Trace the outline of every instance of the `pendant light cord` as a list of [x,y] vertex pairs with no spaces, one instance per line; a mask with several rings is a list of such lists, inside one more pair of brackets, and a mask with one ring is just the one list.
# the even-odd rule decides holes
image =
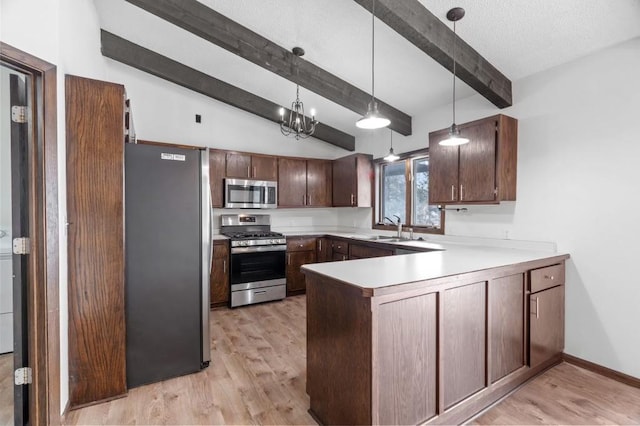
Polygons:
[[453,123],[455,124],[456,121],[455,116],[456,86],[456,31],[456,21],[453,22],[454,32],[453,55],[453,97],[452,101],[453,109]]
[[375,90],[374,85],[375,55],[374,43],[375,35],[375,0],[373,0],[372,3],[372,59],[372,68],[371,72],[372,78],[372,103],[375,102],[375,98],[374,91]]

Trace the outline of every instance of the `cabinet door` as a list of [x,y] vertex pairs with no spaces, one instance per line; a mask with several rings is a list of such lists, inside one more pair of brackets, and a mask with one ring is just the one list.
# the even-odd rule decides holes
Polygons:
[[252,155],[251,158],[251,176],[253,179],[273,181],[277,181],[277,157],[270,156]]
[[331,240],[324,238],[317,238],[317,262],[326,262],[331,261]]
[[349,259],[368,258],[390,256],[394,254],[392,250],[364,245],[354,244],[349,244]]
[[212,269],[210,277],[210,302],[211,306],[218,306],[227,304],[230,296],[229,275],[229,248],[226,242],[222,243],[215,243],[213,249],[214,251]]
[[510,276],[495,279],[490,282],[489,293],[490,327],[491,333],[490,343],[491,364],[490,379],[492,383],[523,366],[524,362],[524,320],[523,316],[524,310],[524,274],[517,274]]
[[306,161],[298,159],[280,158],[278,161],[278,207],[300,207],[306,205]]
[[442,131],[430,134],[429,139],[429,204],[442,204],[446,203],[457,202],[459,193],[458,182],[458,146],[443,146],[438,143],[449,136],[446,131]]
[[311,206],[320,207],[324,206],[328,207],[332,206],[332,169],[330,161],[320,160],[307,160],[307,205]]
[[304,274],[300,271],[300,267],[305,264],[315,263],[316,257],[315,251],[301,251],[297,252],[291,252],[287,253],[287,264],[286,273],[287,293],[303,291],[306,289],[305,277]]
[[486,355],[485,347],[486,329],[485,325],[486,303],[485,281],[444,291],[443,301],[441,352],[442,373],[440,384],[442,388],[445,408],[450,407],[485,387]]
[[226,176],[234,178],[250,178],[251,174],[251,157],[250,155],[235,153],[226,153]]
[[212,203],[212,207],[217,207],[219,208],[224,207],[224,183],[226,163],[226,153],[221,151],[210,150],[209,155],[210,175],[210,179]]
[[355,157],[350,156],[333,161],[332,168],[332,178],[333,182],[332,189],[332,202],[334,207],[342,207],[355,205],[356,187],[356,161]]
[[460,202],[493,202],[496,198],[496,136],[497,122],[493,120],[485,120],[471,126],[461,128],[461,134],[469,139],[469,143],[459,146],[459,194],[458,198]]
[[529,306],[530,340],[529,351],[530,357],[529,359],[531,368],[563,352],[564,346],[564,285],[555,287],[529,295]]

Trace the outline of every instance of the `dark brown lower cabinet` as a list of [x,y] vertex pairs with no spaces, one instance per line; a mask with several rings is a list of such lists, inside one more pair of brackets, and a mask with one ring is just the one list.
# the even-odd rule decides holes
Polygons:
[[524,348],[525,335],[524,330],[524,274],[517,274],[492,280],[489,289],[489,301],[491,316],[489,321],[490,325],[491,383],[495,382],[510,373],[525,365]]
[[[436,294],[432,293],[391,303],[380,305],[378,313],[379,321],[379,338],[389,344],[380,346],[378,361],[379,405],[379,424],[418,424],[436,415],[437,403],[436,377],[437,371],[437,325]],[[403,348],[402,352],[396,349]]]
[[212,268],[210,278],[210,303],[211,307],[225,306],[229,303],[230,297],[229,270],[229,244],[227,240],[214,241],[213,248]]
[[441,345],[442,349],[442,385],[444,393],[444,406],[447,408],[485,387],[485,335],[486,331],[485,322],[485,302],[486,282],[480,282],[474,284],[453,288],[444,292],[442,304],[442,311],[443,333]]
[[562,353],[564,348],[564,285],[560,285],[546,290],[531,294],[529,297],[530,350],[530,366],[534,367],[555,356]]
[[[562,285],[528,295],[525,286],[542,287],[529,278],[564,283],[563,262],[568,256],[562,255],[536,261],[436,279],[435,286],[427,281],[422,287],[416,282],[382,288],[365,288],[306,269],[307,315],[307,389],[310,399],[310,410],[322,424],[459,424],[470,418],[562,359],[564,298]],[[346,256],[335,249],[339,243],[343,252],[347,243],[335,239],[333,256]],[[525,362],[526,347],[530,347],[530,367]]]
[[286,280],[287,291],[287,295],[292,295],[304,293],[306,288],[305,279],[304,274],[300,271],[300,267],[305,264],[315,263],[317,258],[316,252],[317,248],[317,242],[315,237],[295,237],[293,238],[287,238]]
[[317,238],[317,262],[326,262],[331,261],[331,240],[325,237]]

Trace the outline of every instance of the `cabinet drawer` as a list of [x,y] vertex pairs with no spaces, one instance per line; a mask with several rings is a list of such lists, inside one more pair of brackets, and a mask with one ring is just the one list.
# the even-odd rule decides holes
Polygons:
[[560,264],[554,265],[548,267],[532,270],[530,273],[530,292],[533,293],[565,283],[565,269],[564,262]]
[[339,241],[333,241],[332,244],[332,252],[347,255],[349,254],[349,244],[345,242]]
[[215,242],[213,245],[213,257],[216,259],[224,259],[228,258],[229,254],[229,249],[228,242],[226,241],[221,241],[219,242]]
[[316,251],[316,238],[308,237],[298,238],[287,239],[287,251],[291,252],[298,251]]
[[392,250],[385,249],[373,247],[361,245],[356,245],[352,244],[350,247],[350,258],[369,258],[378,257],[389,256],[393,254]]

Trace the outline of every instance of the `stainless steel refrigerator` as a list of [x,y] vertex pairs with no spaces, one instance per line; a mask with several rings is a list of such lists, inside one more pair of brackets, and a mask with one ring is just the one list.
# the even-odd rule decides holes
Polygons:
[[127,384],[130,388],[198,371],[207,366],[210,360],[209,331],[209,282],[212,248],[208,150],[187,149],[145,144],[125,144],[125,237],[126,269],[125,296]]

